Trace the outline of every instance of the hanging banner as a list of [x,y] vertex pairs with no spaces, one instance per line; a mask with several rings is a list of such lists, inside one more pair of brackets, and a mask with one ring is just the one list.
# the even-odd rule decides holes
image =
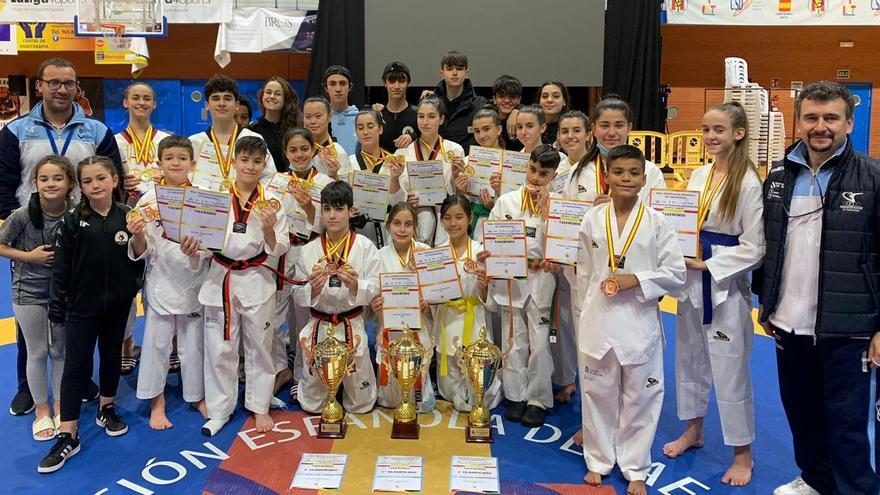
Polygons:
[[17,24],[17,43],[19,52],[28,51],[91,51],[95,48],[93,38],[75,37],[73,24],[43,23],[22,22]]
[[805,25],[880,25],[880,0],[665,0],[667,24],[755,25],[790,26]]
[[173,23],[182,24],[204,24],[223,23],[232,21],[233,17],[233,2],[229,0],[163,0],[164,5],[163,7],[165,15],[169,24]]
[[315,15],[308,15],[302,11],[296,11],[260,8],[247,8],[234,10],[232,22],[221,24],[219,28],[214,55],[219,66],[224,67],[231,62],[231,53],[259,53],[264,51],[297,49],[301,50],[304,45],[300,30],[306,29],[314,23]]
[[147,47],[145,38],[127,38],[107,37],[107,38],[95,38],[94,59],[94,64],[132,64],[132,75],[137,77],[143,69],[147,67],[149,63],[149,53]]
[[37,22],[72,22],[77,12],[77,4],[86,4],[87,0],[38,0],[24,1],[0,0],[0,23]]
[[0,55],[17,55],[17,30],[15,25],[5,24],[0,24]]

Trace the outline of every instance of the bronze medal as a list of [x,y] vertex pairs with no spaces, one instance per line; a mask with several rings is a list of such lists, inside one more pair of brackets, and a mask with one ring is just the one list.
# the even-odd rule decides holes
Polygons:
[[282,205],[280,201],[274,198],[267,201],[267,206],[271,212],[276,213],[281,210]]
[[336,275],[339,269],[339,265],[337,263],[333,262],[329,262],[324,266],[324,271],[330,274],[331,275]]
[[476,274],[478,267],[477,268],[477,263],[472,259],[468,259],[463,262],[464,271],[469,274]]
[[602,282],[600,286],[601,290],[606,296],[611,297],[615,296],[620,290],[619,284],[616,279],[612,275],[609,278]]

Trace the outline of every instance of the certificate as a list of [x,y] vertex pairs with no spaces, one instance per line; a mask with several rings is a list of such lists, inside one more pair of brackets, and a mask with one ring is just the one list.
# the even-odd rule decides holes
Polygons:
[[[196,151],[196,164],[191,174],[191,183],[200,188],[211,191],[226,191],[229,189],[223,187],[225,180],[222,173],[219,160],[216,153],[213,142],[207,141],[202,144],[201,149]],[[235,169],[230,165],[228,180],[235,181]],[[228,152],[228,146],[220,143],[219,147],[224,157]]]
[[572,200],[551,197],[549,201],[547,226],[545,238],[545,259],[558,263],[572,266],[576,265],[580,246],[579,232],[581,223],[588,210],[592,207],[592,203],[584,201]]
[[160,219],[164,232],[166,238],[175,242],[180,242],[180,225],[182,206],[186,188],[173,186],[155,185],[155,192]]
[[489,191],[490,195],[495,196],[490,182],[492,174],[501,170],[501,166],[503,153],[503,149],[489,148],[471,145],[465,171],[469,176],[467,193],[471,200],[480,202],[480,193],[483,189]]
[[418,276],[422,299],[429,303],[439,304],[461,298],[463,294],[455,261],[450,246],[442,247],[414,252],[413,254]]
[[565,186],[572,172],[574,167],[571,167],[562,172],[557,174],[551,182],[550,190],[558,194],[564,194]]
[[698,214],[700,199],[700,191],[658,189],[651,189],[649,205],[657,211],[663,214],[670,225],[677,234],[682,252],[685,257],[697,258],[698,253],[699,238],[698,219]]
[[[289,192],[288,187],[292,179],[291,175],[284,173],[274,173],[266,186],[266,190],[275,194],[276,197],[288,199],[286,201],[282,201],[289,226],[289,232],[305,240],[310,238],[313,230],[310,226],[306,213]],[[313,182],[311,182],[309,190],[312,204],[315,208],[314,226],[320,225],[320,195],[323,187]]]
[[226,234],[231,204],[230,194],[225,192],[217,192],[201,190],[194,187],[190,187],[185,190],[181,214],[180,237],[191,236],[199,239],[202,249],[214,251],[221,251],[225,245]]
[[497,458],[491,457],[453,456],[451,465],[450,486],[450,492],[454,493],[461,492],[471,492],[491,494],[500,493],[499,471]]
[[340,489],[347,461],[347,454],[314,454],[304,453],[289,488],[316,489],[325,489],[336,490]]
[[366,215],[372,219],[384,221],[386,216],[388,206],[391,177],[387,175],[380,174],[364,171],[353,171],[351,175],[351,184],[353,191],[354,204],[358,209],[359,212]]
[[413,161],[407,162],[406,167],[409,181],[410,189],[418,195],[418,199],[420,206],[440,205],[444,201],[448,194],[446,180],[443,171],[442,161],[437,160],[432,161]]
[[498,221],[492,220],[483,221],[483,239],[484,249],[491,254],[486,260],[486,270],[488,278],[501,279],[518,279],[527,278],[528,266],[525,222],[521,220]]
[[402,272],[398,273],[379,273],[380,292],[383,297],[382,318],[382,325],[384,329],[403,329],[406,325],[411,329],[417,329],[422,327],[420,305],[418,275],[413,272]]
[[418,456],[378,456],[376,466],[372,488],[372,491],[385,492],[418,492],[422,491],[423,467],[423,458]]
[[517,190],[526,183],[526,173],[529,161],[529,154],[525,153],[509,151],[504,151],[502,161],[502,181],[501,194]]

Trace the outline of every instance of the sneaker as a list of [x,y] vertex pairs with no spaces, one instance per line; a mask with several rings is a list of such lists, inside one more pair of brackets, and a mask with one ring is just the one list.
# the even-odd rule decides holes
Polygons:
[[511,421],[517,422],[521,421],[526,410],[528,402],[524,401],[512,403],[507,407],[505,418]]
[[534,405],[528,405],[522,417],[521,422],[524,426],[531,427],[538,427],[543,425],[545,421],[546,410],[544,408]]
[[110,403],[100,408],[97,414],[96,421],[97,425],[104,428],[107,435],[114,437],[124,435],[128,430],[128,426],[123,419],[117,412],[114,404]]
[[92,402],[98,399],[100,394],[100,390],[97,384],[93,383],[95,382],[90,379],[86,394],[86,396],[82,399],[82,403]]
[[42,459],[37,469],[39,473],[48,474],[56,471],[62,468],[68,458],[76,454],[80,451],[80,442],[79,438],[73,438],[70,433],[63,432],[58,434],[55,443],[47,456]]
[[9,410],[11,415],[16,416],[26,415],[35,409],[35,404],[29,390],[24,390],[16,394],[11,402]]
[[778,487],[773,491],[773,495],[822,495],[806,483],[802,477],[798,476],[792,481],[784,485]]

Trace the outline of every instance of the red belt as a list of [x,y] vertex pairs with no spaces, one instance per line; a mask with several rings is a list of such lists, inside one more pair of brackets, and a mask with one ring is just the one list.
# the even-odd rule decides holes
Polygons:
[[[363,314],[363,307],[356,307],[351,310],[336,314],[332,314],[324,313],[313,308],[309,309],[311,317],[323,321],[335,326],[341,322],[344,326],[345,330],[344,342],[349,345],[353,345],[353,329],[350,320]],[[318,344],[318,326],[317,322],[313,327],[311,336],[312,350]]]
[[232,271],[241,271],[253,268],[263,267],[274,273],[281,284],[285,282],[297,285],[304,285],[306,281],[299,281],[287,278],[282,272],[270,266],[263,264],[268,258],[268,254],[263,252],[258,255],[246,260],[235,260],[218,253],[214,253],[213,260],[227,269],[222,282],[222,294],[224,318],[224,340],[231,340],[231,289],[230,284]]

